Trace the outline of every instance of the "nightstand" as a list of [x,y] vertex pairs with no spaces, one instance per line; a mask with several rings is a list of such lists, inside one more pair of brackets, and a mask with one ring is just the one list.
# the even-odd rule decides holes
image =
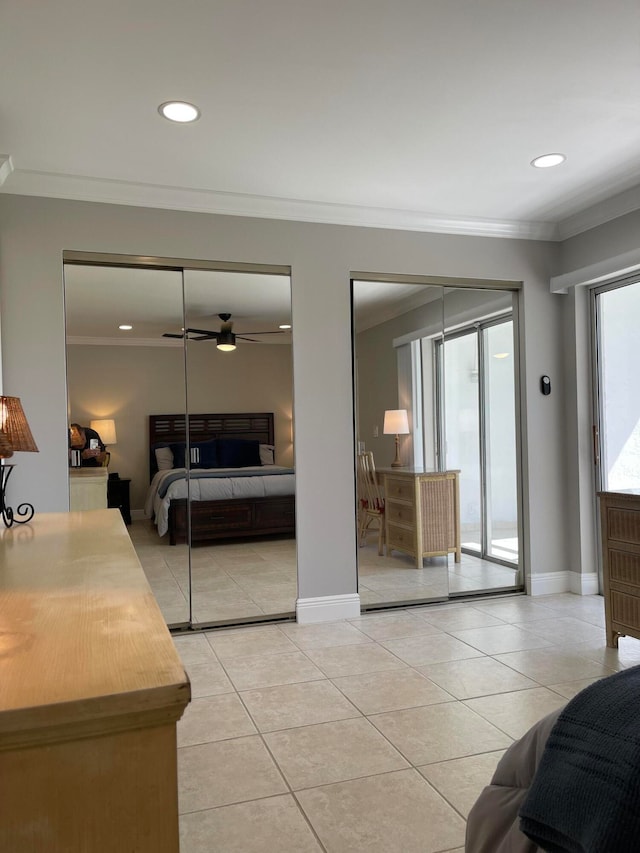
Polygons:
[[119,508],[122,515],[123,519],[127,525],[131,525],[130,500],[130,478],[110,478],[107,482],[107,502],[109,508]]

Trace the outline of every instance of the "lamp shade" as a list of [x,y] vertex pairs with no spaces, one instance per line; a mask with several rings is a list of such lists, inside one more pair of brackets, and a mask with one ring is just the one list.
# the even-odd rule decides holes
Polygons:
[[406,410],[385,410],[383,430],[383,434],[409,434],[408,414]]
[[0,459],[8,458],[13,455],[13,449],[6,433],[2,430],[0,430]]
[[114,419],[99,419],[90,421],[90,427],[98,433],[104,445],[113,445],[117,443],[115,424]]
[[39,452],[31,432],[19,398],[6,396],[0,396],[0,429],[5,435],[13,451]]

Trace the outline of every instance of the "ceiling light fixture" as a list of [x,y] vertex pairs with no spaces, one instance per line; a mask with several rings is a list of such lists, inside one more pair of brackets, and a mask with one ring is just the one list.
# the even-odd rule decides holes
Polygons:
[[292,328],[293,327],[289,324],[281,324],[280,326],[279,324],[279,329],[286,330],[288,330]]
[[132,330],[133,326],[131,325],[125,324],[121,324],[123,325],[119,325],[119,329],[122,330]]
[[217,343],[216,345],[218,349],[224,352],[230,352],[236,350],[235,333],[228,331],[222,331],[217,334]]
[[161,104],[158,108],[159,113],[168,120],[180,123],[188,123],[196,121],[200,116],[200,110],[195,106],[187,102],[177,101],[170,101]]
[[509,357],[509,353],[507,352],[502,352],[498,353],[495,353],[493,357],[497,359],[503,359]]
[[551,154],[542,155],[533,159],[530,164],[536,168],[548,168],[559,165],[566,160],[566,155],[559,153],[549,153]]

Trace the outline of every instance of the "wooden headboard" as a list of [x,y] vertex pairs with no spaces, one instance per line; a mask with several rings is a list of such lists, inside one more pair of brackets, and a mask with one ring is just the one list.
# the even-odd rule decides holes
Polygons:
[[149,465],[151,479],[158,469],[155,454],[155,446],[186,441],[186,424],[188,418],[190,443],[219,438],[232,438],[258,441],[263,444],[274,444],[274,414],[270,413],[223,413],[197,414],[149,415]]

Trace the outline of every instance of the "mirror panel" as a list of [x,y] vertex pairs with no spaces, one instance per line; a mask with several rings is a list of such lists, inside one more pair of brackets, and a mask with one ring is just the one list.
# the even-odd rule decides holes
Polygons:
[[[456,558],[453,528],[443,534],[434,524],[433,503],[443,506],[444,517],[437,522],[451,527],[455,493],[455,478],[443,476],[440,472],[436,410],[437,392],[435,348],[443,336],[443,287],[395,282],[353,281],[356,403],[355,407],[358,484],[358,569],[361,606],[366,609],[404,604],[448,600],[448,565]],[[369,492],[361,453],[372,452],[377,486],[381,493]],[[383,554],[379,553],[378,529],[380,522],[369,509],[384,500],[385,541]],[[385,417],[385,413],[399,410],[407,413],[406,425],[393,426]],[[396,429],[400,466],[396,466]]]
[[278,326],[291,323],[290,277],[234,271],[184,270],[186,328],[190,330],[186,344],[190,451],[187,456],[189,471],[192,612],[195,625],[225,625],[294,615],[297,590],[295,539],[295,476],[293,472],[292,390],[293,386],[291,332]]
[[[121,506],[125,517],[127,501],[132,519],[128,529],[140,560],[167,622],[171,627],[184,625],[190,622],[189,556],[187,543],[170,547],[167,535],[160,537],[162,508],[159,504],[154,508],[149,489],[155,455],[149,452],[149,416],[170,412],[183,414],[183,430],[186,411],[184,344],[182,340],[163,338],[165,330],[183,325],[182,274],[172,270],[83,265],[66,263],[64,267],[67,346],[67,378],[69,421],[89,427],[92,420],[114,420],[116,441],[106,442],[109,454],[106,502],[113,508]],[[70,469],[71,508],[79,477],[78,471]],[[118,327],[127,324],[133,328],[124,330]],[[103,482],[101,500],[105,501]]]

